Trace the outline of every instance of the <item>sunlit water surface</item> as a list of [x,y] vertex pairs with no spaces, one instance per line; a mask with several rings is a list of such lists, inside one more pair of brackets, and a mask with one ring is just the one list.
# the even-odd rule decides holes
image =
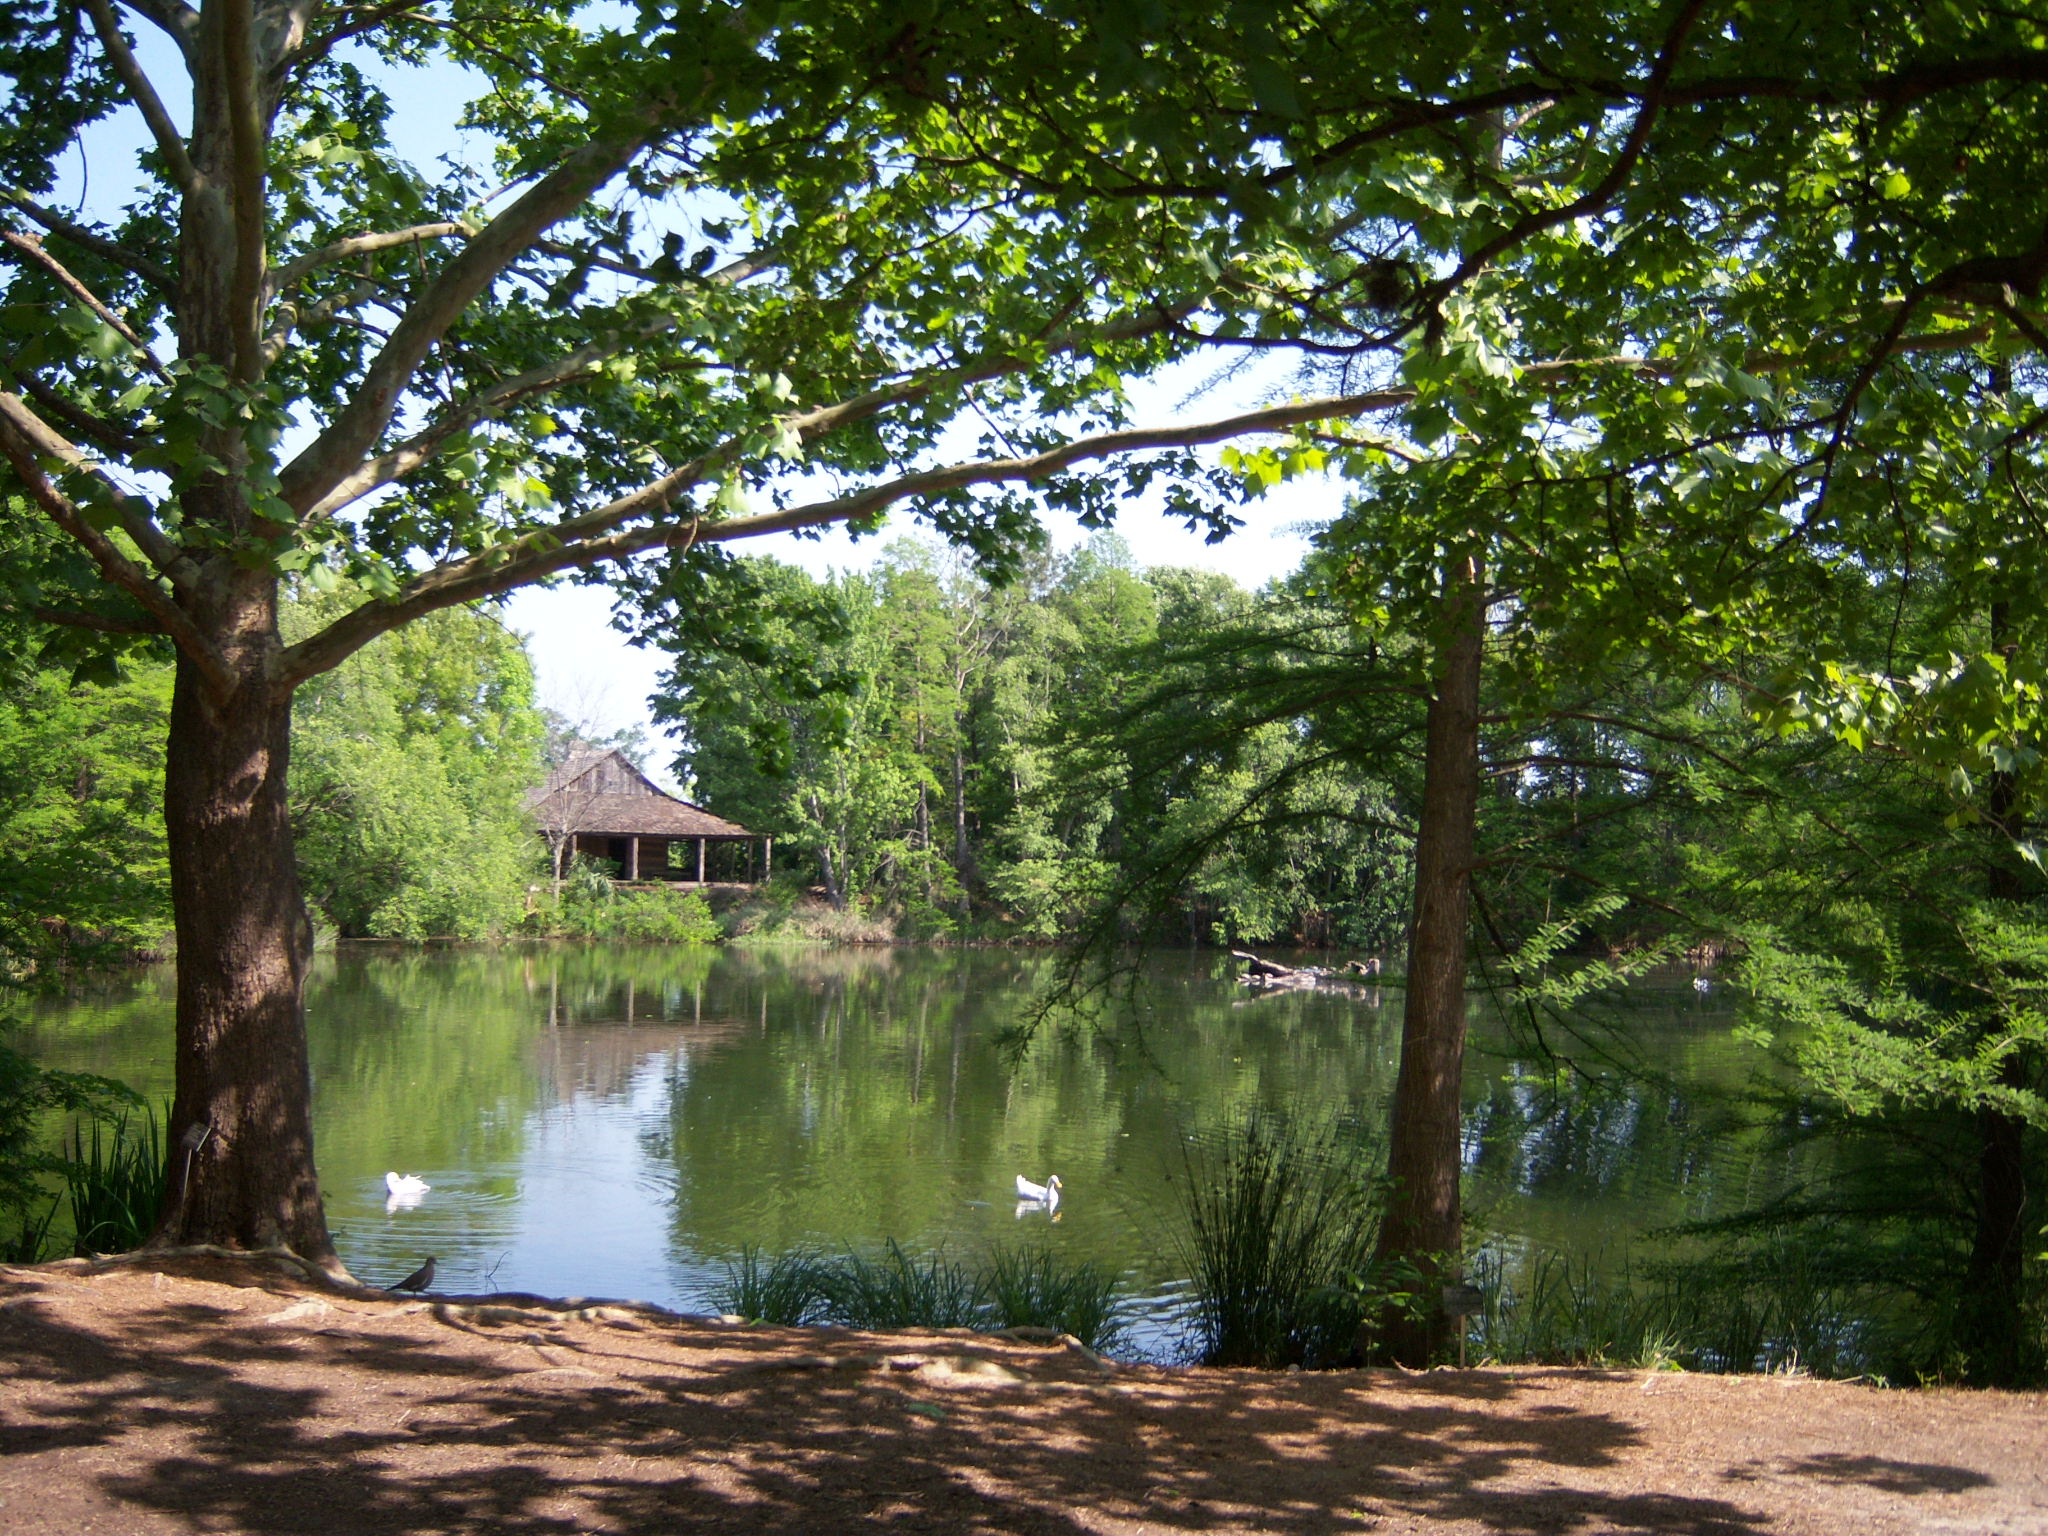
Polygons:
[[[438,1254],[438,1289],[640,1298],[702,1311],[742,1246],[873,1250],[885,1239],[970,1260],[998,1247],[1041,1244],[1121,1271],[1145,1309],[1138,1344],[1156,1357],[1178,1349],[1178,1193],[1190,1155],[1247,1112],[1279,1112],[1369,1140],[1383,1123],[1397,1068],[1399,989],[1248,997],[1212,953],[1158,953],[1145,960],[1137,987],[1088,1028],[1057,1015],[1019,1055],[994,1043],[1038,998],[1053,965],[1042,953],[981,950],[579,948],[348,952],[318,958],[308,1000],[318,1154],[330,1222],[343,1260],[361,1279],[387,1283]],[[1726,1005],[1679,977],[1638,989],[1602,1026],[1573,1037],[1475,1005],[1466,1079],[1467,1207],[1476,1229],[1509,1255],[1540,1245],[1623,1258],[1633,1234],[1747,1205],[1782,1172],[1749,1140],[1715,1135],[1725,1098],[1763,1064],[1730,1036]],[[160,1100],[172,1086],[171,977],[149,971],[43,1006],[22,1042],[47,1064],[106,1073]],[[1012,1198],[1016,1175],[1060,1174],[1066,1195],[1055,1219]],[[416,1205],[393,1207],[384,1188],[387,1170],[422,1176],[432,1188]]]

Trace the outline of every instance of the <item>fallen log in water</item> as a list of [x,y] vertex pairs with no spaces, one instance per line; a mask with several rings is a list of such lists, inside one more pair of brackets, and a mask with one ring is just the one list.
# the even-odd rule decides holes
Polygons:
[[1247,968],[1238,978],[1239,984],[1265,991],[1275,991],[1317,987],[1352,988],[1367,982],[1377,985],[1381,963],[1377,956],[1367,961],[1352,961],[1341,970],[1319,967],[1290,967],[1265,959],[1247,951],[1231,950],[1231,958],[1244,962]]
[[1263,959],[1249,952],[1233,950],[1230,957],[1247,963],[1247,972],[1239,980],[1274,980],[1304,974],[1296,969]]

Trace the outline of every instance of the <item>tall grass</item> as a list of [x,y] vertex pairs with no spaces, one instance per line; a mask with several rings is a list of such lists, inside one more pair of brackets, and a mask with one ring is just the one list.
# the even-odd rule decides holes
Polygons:
[[167,1174],[161,1130],[155,1114],[146,1108],[140,1125],[124,1113],[109,1123],[93,1120],[89,1140],[81,1127],[73,1125],[66,1176],[73,1220],[75,1251],[79,1254],[124,1252],[140,1247],[156,1227],[165,1194]]
[[0,1230],[0,1264],[29,1265],[41,1262],[48,1235],[62,1197],[58,1196],[49,1203],[40,1218],[34,1216],[31,1208],[25,1205],[18,1209],[13,1230]]
[[984,1321],[983,1286],[980,1275],[934,1251],[918,1261],[907,1254],[894,1239],[889,1239],[882,1255],[872,1258],[855,1253],[819,1271],[826,1320],[857,1328],[878,1330],[911,1327],[975,1327]]
[[1369,1304],[1364,1281],[1378,1224],[1364,1149],[1342,1144],[1333,1131],[1304,1131],[1276,1119],[1252,1119],[1232,1129],[1206,1158],[1190,1152],[1183,1189],[1182,1257],[1192,1278],[1194,1343],[1199,1360],[1211,1365],[1333,1365],[1351,1357]]
[[819,1280],[825,1261],[805,1249],[766,1259],[758,1248],[747,1244],[735,1261],[727,1262],[725,1282],[712,1290],[713,1303],[722,1312],[777,1326],[803,1326],[823,1321],[824,1292]]
[[1097,1351],[1113,1353],[1125,1342],[1126,1315],[1115,1275],[1090,1262],[1070,1266],[1047,1249],[997,1251],[983,1274],[989,1325],[998,1328],[1029,1327],[1049,1328],[1073,1336]]
[[801,1249],[769,1259],[750,1245],[726,1266],[725,1282],[713,1288],[711,1302],[722,1311],[779,1326],[830,1324],[873,1330],[961,1327],[987,1331],[1023,1326],[1043,1327],[1071,1334],[1094,1350],[1112,1350],[1123,1340],[1124,1314],[1115,1277],[1087,1262],[1072,1266],[1048,1250],[996,1252],[975,1267],[950,1260],[938,1252],[915,1258],[892,1239],[877,1256],[850,1252],[836,1259]]
[[1481,1253],[1472,1276],[1487,1297],[1486,1310],[1469,1320],[1467,1337],[1483,1357],[1501,1362],[1651,1366],[1669,1365],[1706,1372],[1772,1371],[1796,1368],[1827,1376],[1861,1375],[1871,1367],[1873,1338],[1871,1309],[1849,1289],[1826,1277],[1805,1247],[1781,1237],[1720,1253],[1668,1261],[1640,1273],[1628,1263],[1609,1269],[1590,1255],[1572,1256],[1546,1251],[1530,1254],[1512,1277],[1502,1255]]

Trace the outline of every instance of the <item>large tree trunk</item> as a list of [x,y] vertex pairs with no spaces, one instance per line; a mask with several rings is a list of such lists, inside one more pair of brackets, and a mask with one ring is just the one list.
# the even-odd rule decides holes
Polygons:
[[1465,1038],[1467,938],[1479,773],[1478,729],[1484,614],[1482,571],[1474,558],[1448,578],[1444,600],[1446,631],[1441,672],[1427,712],[1424,797],[1416,852],[1401,1057],[1389,1132],[1388,1204],[1376,1254],[1382,1265],[1412,1266],[1421,1273],[1427,1308],[1422,1318],[1381,1318],[1369,1343],[1374,1355],[1416,1365],[1426,1364],[1444,1331],[1435,1290],[1457,1264],[1462,1242],[1460,1191],[1463,1046]]
[[267,678],[276,646],[274,582],[244,575],[216,612],[214,630],[241,683],[230,697],[218,700],[190,661],[179,660],[170,723],[165,803],[178,956],[176,1094],[170,1119],[170,1186],[155,1242],[205,1242],[257,1247],[282,1244],[319,1263],[336,1264],[315,1173],[303,993],[311,931],[297,880],[287,798],[291,694]]

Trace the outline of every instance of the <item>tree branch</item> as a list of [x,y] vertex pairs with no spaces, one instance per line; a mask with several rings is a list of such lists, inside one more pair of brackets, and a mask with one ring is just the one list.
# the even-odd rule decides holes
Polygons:
[[293,69],[309,67],[323,58],[341,43],[372,30],[385,21],[408,12],[423,9],[424,0],[391,0],[385,4],[352,7],[359,12],[355,19],[307,41],[279,62],[282,67]]
[[409,309],[367,370],[356,392],[327,429],[283,470],[280,480],[281,495],[301,516],[355,469],[390,421],[415,369],[464,308],[546,229],[567,216],[627,164],[648,135],[644,130],[620,139],[594,142],[569,153],[556,169],[485,226],[435,278]]
[[473,226],[458,222],[435,222],[407,228],[346,237],[271,268],[267,289],[272,296],[284,291],[315,270],[360,255],[369,254],[422,240],[474,234]]
[[144,446],[143,440],[102,417],[68,400],[54,388],[33,374],[17,373],[17,381],[23,392],[34,400],[41,411],[62,424],[66,429],[97,444],[111,453],[129,456]]
[[121,0],[127,8],[149,20],[171,39],[189,61],[200,20],[198,11],[178,0]]
[[43,459],[53,456],[48,445],[55,437],[14,393],[0,391],[0,452],[8,459],[29,495],[53,522],[88,552],[110,583],[131,596],[154,617],[193,662],[217,696],[225,697],[234,690],[235,678],[218,651],[169,595],[115,546],[51,480],[44,470]]
[[121,33],[109,0],[85,0],[102,45],[110,61],[143,116],[179,190],[189,195],[198,189],[201,181],[183,140],[148,77],[141,68]]
[[53,234],[133,274],[152,286],[164,299],[176,303],[176,285],[168,270],[159,264],[130,251],[102,235],[14,192],[11,196],[12,204],[31,220]]
[[[337,480],[333,488],[302,515],[305,520],[326,517],[426,462],[440,441],[514,400],[566,382],[641,336],[657,335],[673,328],[675,321],[666,316],[644,322],[644,328],[579,349],[568,357],[495,386],[457,412]],[[1011,353],[997,353],[942,372],[924,374],[839,402],[781,418],[781,424],[806,441],[946,388],[964,387],[1027,367],[1027,360]],[[657,505],[664,506],[735,458],[740,448],[729,442],[694,459],[635,493],[644,499],[623,498],[573,521],[573,532],[558,524],[550,534],[583,538]],[[1060,332],[1041,340],[1047,356],[1105,343],[1141,339],[1181,320],[1201,302],[1189,300],[1087,331]],[[753,257],[726,268],[737,272]]]
[[56,278],[58,282],[134,348],[152,372],[167,382],[171,376],[139,335],[115,312],[44,248],[39,238],[0,228],[0,243],[22,253]]
[[[1205,423],[1098,434],[1035,455],[976,461],[916,472],[846,495],[764,514],[711,522],[692,514],[685,523],[667,517],[677,498],[737,458],[738,443],[722,445],[608,504],[419,575],[394,600],[366,604],[285,652],[280,673],[291,685],[329,669],[371,639],[426,612],[500,594],[566,570],[627,558],[654,548],[730,542],[763,535],[829,526],[873,515],[898,502],[988,483],[1030,482],[1078,463],[1138,451],[1198,445],[1399,408],[1415,399],[1411,389],[1392,389],[1296,402]],[[990,359],[938,376],[926,376],[782,420],[807,440],[933,390],[1001,373],[1004,359]],[[1669,360],[1623,354],[1601,358],[1552,360],[1524,366],[1522,376],[1539,384],[1556,383],[1591,370],[1620,369],[1669,378],[1679,365]],[[1982,333],[1957,331],[1887,339],[1891,351],[1934,350],[1974,345]],[[1797,361],[1776,352],[1744,359],[1749,371],[1776,371]],[[1175,318],[1171,312],[1128,322],[1127,337]],[[634,529],[623,526],[646,516],[664,519]]]
[[[19,396],[0,390],[0,425],[8,428],[40,477],[40,462],[53,459],[67,471],[89,477],[105,489],[109,501],[118,509],[123,529],[151,563],[177,586],[189,580],[194,572],[190,561],[156,524],[146,503],[118,486],[80,450],[41,420]],[[141,579],[156,591],[145,574]]]
[[569,536],[568,529],[606,530],[639,516],[666,511],[677,492],[678,471],[590,513],[422,574],[406,585],[394,600],[364,604],[283,653],[278,676],[289,686],[329,669],[368,641],[424,613],[512,590],[563,570],[626,558],[653,548],[729,542],[765,534],[831,525],[870,515],[898,502],[977,484],[1037,480],[1075,463],[1149,449],[1192,446],[1254,433],[1280,430],[1305,422],[1392,408],[1413,399],[1411,391],[1400,390],[1300,402],[1206,423],[1098,434],[1028,458],[977,461],[908,474],[853,494],[757,516],[708,523],[693,515],[686,522],[662,521],[629,530]]
[[1561,207],[1528,214],[1466,256],[1452,273],[1428,287],[1440,297],[1453,292],[1499,255],[1545,230],[1601,209],[1621,191],[1647,147],[1651,128],[1661,107],[1685,39],[1707,5],[1707,0],[1687,0],[1672,24],[1642,90],[1637,111],[1616,159],[1597,185]]
[[28,610],[31,616],[45,623],[63,627],[80,628],[104,633],[137,636],[159,636],[165,633],[160,623],[146,623],[139,621],[117,619],[101,615],[52,608],[38,605]]
[[673,328],[673,321],[663,316],[658,323],[651,321],[631,335],[586,345],[558,360],[500,382],[474,396],[401,443],[358,467],[304,514],[304,524],[327,518],[364,496],[398,480],[432,459],[441,444],[452,436],[490,418],[522,399],[551,390],[589,372],[594,366],[619,353],[630,341],[658,334]]

